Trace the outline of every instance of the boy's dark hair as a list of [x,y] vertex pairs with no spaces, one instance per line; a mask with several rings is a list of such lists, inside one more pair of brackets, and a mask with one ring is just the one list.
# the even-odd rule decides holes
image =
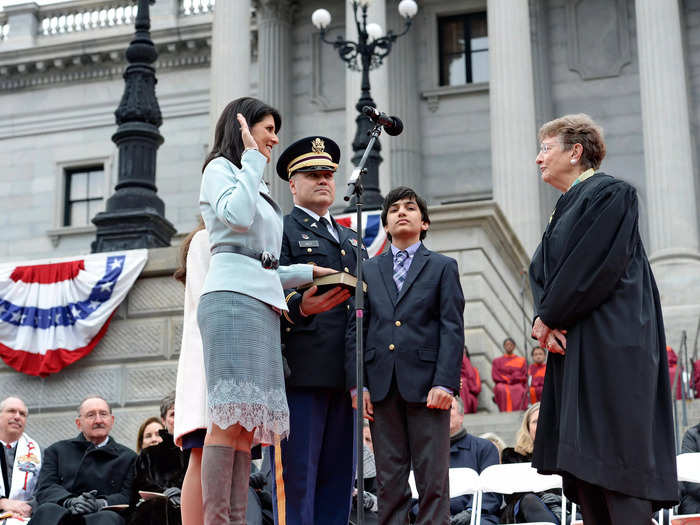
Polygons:
[[[430,224],[428,209],[425,200],[418,195],[413,189],[404,186],[400,186],[393,189],[388,193],[383,202],[381,214],[382,225],[386,227],[388,211],[391,205],[398,201],[405,199],[410,199],[414,200],[418,206],[421,213],[421,218],[423,222]],[[420,239],[421,241],[427,236],[427,231],[422,230],[420,234]],[[391,234],[387,232],[387,236],[390,242],[392,240]]]
[[546,350],[540,346],[533,346],[531,350],[531,356],[534,356],[534,352],[537,350],[542,350],[545,354],[546,356]]

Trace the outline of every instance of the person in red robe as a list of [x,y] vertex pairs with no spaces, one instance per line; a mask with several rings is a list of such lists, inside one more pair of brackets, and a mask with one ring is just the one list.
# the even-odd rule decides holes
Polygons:
[[481,390],[481,384],[480,375],[478,369],[471,364],[467,347],[465,345],[461,367],[460,390],[460,396],[464,405],[464,413],[476,413],[478,404],[478,396]]
[[529,391],[530,395],[530,405],[540,401],[543,387],[546,369],[546,352],[542,347],[537,346],[532,349],[531,354],[533,361],[529,368],[529,374],[531,378]]
[[[682,377],[675,378],[678,371],[678,357],[670,345],[666,347],[667,354],[669,373],[671,388],[673,392],[675,385],[675,398],[679,400],[682,399]],[[694,369],[694,380],[696,373]],[[698,384],[694,381],[696,385]]]
[[492,366],[492,377],[495,384],[494,389],[494,400],[501,412],[508,412],[527,409],[527,403],[526,393],[527,387],[527,366],[525,358],[514,354],[516,346],[514,340],[509,337],[502,343],[505,351],[504,356],[494,359]]

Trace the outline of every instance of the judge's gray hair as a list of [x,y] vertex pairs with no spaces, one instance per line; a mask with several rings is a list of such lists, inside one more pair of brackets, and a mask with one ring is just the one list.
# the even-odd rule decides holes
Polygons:
[[557,137],[561,143],[564,150],[570,150],[574,144],[581,144],[583,151],[580,160],[581,166],[585,169],[593,168],[597,170],[606,154],[606,149],[602,127],[595,123],[589,115],[583,113],[566,115],[546,123],[540,129],[538,135],[539,141],[552,137]]

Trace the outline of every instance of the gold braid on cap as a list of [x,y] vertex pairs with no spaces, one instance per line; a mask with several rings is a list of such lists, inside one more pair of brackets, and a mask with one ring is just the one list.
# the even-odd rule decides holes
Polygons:
[[298,156],[290,161],[287,167],[287,172],[289,177],[295,171],[306,167],[315,166],[327,166],[332,167],[334,172],[337,168],[338,164],[332,161],[331,155],[325,151],[325,143],[322,139],[318,137],[311,141],[312,151]]

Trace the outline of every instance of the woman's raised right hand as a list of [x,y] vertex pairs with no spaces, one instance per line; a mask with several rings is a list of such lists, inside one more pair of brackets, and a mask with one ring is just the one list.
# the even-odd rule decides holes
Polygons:
[[244,116],[240,113],[237,113],[237,119],[241,128],[241,135],[242,139],[245,149],[254,149],[259,150],[258,146],[250,131],[248,124]]

